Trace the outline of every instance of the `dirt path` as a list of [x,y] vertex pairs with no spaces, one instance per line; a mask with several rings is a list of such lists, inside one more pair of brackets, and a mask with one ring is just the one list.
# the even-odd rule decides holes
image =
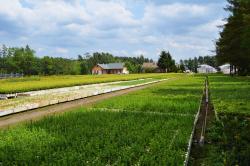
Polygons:
[[102,100],[113,97],[118,96],[125,94],[152,86],[162,83],[163,82],[158,82],[160,83],[151,84],[138,87],[131,88],[123,90],[113,92],[85,98],[68,102],[58,104],[45,107],[32,110],[15,114],[10,115],[8,116],[0,117],[0,128],[6,128],[13,125],[23,122],[38,120],[46,116],[52,115],[64,112],[71,111],[78,107],[90,105]]

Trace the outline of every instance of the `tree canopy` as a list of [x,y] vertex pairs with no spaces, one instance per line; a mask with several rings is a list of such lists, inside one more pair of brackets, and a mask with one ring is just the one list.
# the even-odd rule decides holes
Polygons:
[[227,19],[227,23],[224,25],[219,39],[216,43],[216,48],[217,57],[219,64],[230,63],[233,67],[233,68],[238,70],[238,74],[245,75],[250,73],[250,0],[228,0],[228,5],[226,9],[229,13],[230,11],[230,15]]
[[91,74],[91,70],[93,66],[99,63],[108,63],[121,62],[125,64],[125,65],[131,73],[138,73],[142,72],[142,67],[141,67],[144,62],[152,62],[153,60],[146,58],[142,55],[138,57],[122,57],[114,56],[110,53],[96,52],[92,54],[87,53],[83,55],[78,55],[78,59],[70,59],[58,57],[53,57],[45,56],[40,58],[35,55],[35,51],[31,49],[28,45],[25,47],[9,47],[9,48],[4,45],[0,48],[0,73],[22,73],[26,75],[62,75],[87,74]]
[[180,67],[183,72],[185,69],[185,67],[191,71],[193,72],[197,72],[197,69],[199,65],[206,64],[216,68],[218,67],[218,64],[215,56],[200,56],[197,58],[198,57],[191,58],[184,60],[180,60]]
[[162,71],[163,72],[175,72],[177,69],[175,65],[175,60],[173,60],[171,54],[169,52],[163,51],[162,51],[160,55],[160,57],[157,64],[158,66]]

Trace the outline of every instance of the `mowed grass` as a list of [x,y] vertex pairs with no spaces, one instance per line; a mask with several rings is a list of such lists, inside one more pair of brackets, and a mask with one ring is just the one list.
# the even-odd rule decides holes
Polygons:
[[100,83],[118,81],[122,81],[138,79],[147,78],[166,78],[180,76],[183,74],[130,74],[128,75],[86,75],[64,76],[36,76],[20,78],[16,78],[6,79],[0,80],[0,94],[23,92],[27,91],[38,90],[56,88],[73,86]]
[[[85,107],[60,115],[45,118],[39,121],[0,131],[0,162],[4,165],[107,165],[182,165],[185,159],[188,141],[192,130],[194,118],[199,106],[199,101],[202,94],[203,78],[191,76],[164,82],[147,89],[131,93],[123,96],[111,98],[96,104],[91,108]],[[138,102],[135,103],[136,97]]]
[[214,75],[216,76],[209,76],[210,85],[212,100],[216,111],[220,114],[220,113],[245,114],[250,115],[250,77],[234,77],[218,75]]

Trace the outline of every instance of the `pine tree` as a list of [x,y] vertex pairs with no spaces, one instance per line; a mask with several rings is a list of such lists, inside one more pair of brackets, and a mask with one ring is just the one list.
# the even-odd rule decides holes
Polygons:
[[231,14],[227,20],[227,23],[224,25],[223,30],[220,34],[220,39],[217,41],[216,46],[217,59],[220,64],[226,63],[230,63],[235,68],[237,68],[240,75],[244,75],[250,72],[249,63],[250,65],[250,53],[249,49],[250,45],[250,27],[249,23],[250,19],[250,1],[248,0],[228,0],[229,5],[227,6],[226,10],[230,12]]
[[163,72],[175,72],[177,69],[175,65],[175,61],[172,58],[171,54],[169,52],[163,51],[162,51],[160,55],[160,57],[157,64],[158,66],[162,71]]

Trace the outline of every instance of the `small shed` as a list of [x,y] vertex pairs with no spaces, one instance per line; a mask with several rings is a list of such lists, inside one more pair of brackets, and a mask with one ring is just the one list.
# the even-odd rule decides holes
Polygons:
[[127,69],[124,65],[123,63],[110,63],[106,64],[99,64],[95,65],[92,69],[92,74],[129,74],[129,73]]
[[206,64],[202,64],[204,65],[199,65],[199,67],[197,69],[198,73],[216,73],[217,71],[215,68]]

